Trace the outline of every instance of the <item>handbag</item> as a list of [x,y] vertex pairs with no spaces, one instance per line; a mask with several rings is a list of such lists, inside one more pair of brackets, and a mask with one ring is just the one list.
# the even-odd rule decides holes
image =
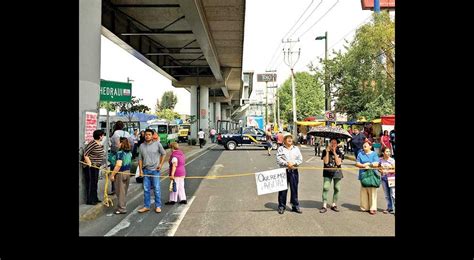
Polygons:
[[137,166],[135,176],[137,184],[138,183],[143,183],[143,178],[145,177],[141,177],[140,174],[139,166]]
[[176,183],[173,179],[170,183],[169,191],[172,192],[177,192]]
[[379,175],[377,175],[375,171],[372,169],[367,169],[363,174],[361,181],[362,186],[365,187],[373,187],[378,188],[380,185],[381,180]]
[[388,187],[395,187],[395,176],[392,174],[387,176]]

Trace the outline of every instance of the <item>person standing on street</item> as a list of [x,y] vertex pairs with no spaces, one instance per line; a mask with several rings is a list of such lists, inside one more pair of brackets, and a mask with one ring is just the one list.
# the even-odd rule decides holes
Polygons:
[[[379,166],[379,157],[375,152],[371,150],[372,146],[369,140],[363,143],[363,151],[361,151],[357,157],[356,163],[355,167],[361,168],[359,171],[359,175],[358,179],[361,180],[363,176],[367,169],[372,169]],[[360,200],[360,209],[365,212],[369,211],[370,215],[375,215],[377,210],[377,187],[363,187],[361,181]]]
[[202,147],[204,144],[205,134],[203,130],[201,129],[203,128],[200,128],[198,134],[200,148],[202,148]]
[[[110,166],[110,170],[113,170],[115,167],[116,158],[116,154],[120,147],[121,141],[120,143],[120,138],[124,137],[128,139],[133,149],[133,139],[129,132],[123,130],[124,126],[125,126],[123,122],[119,120],[115,123],[114,128],[113,134],[111,138],[111,154],[109,154],[109,158],[111,163]],[[115,187],[114,182],[111,182],[111,193],[107,194],[109,195],[114,195],[115,193]]]
[[93,133],[93,140],[88,143],[84,149],[84,161],[87,165],[84,169],[85,178],[86,184],[86,204],[90,205],[94,205],[101,202],[98,198],[97,192],[97,188],[99,173],[99,169],[94,167],[100,167],[105,157],[105,152],[104,148],[101,143],[101,142],[105,133],[101,130],[95,130]]
[[323,144],[323,138],[321,137],[315,137],[315,156],[320,156],[321,152],[321,148]]
[[357,158],[359,153],[362,149],[362,147],[365,141],[366,137],[363,133],[360,133],[358,128],[356,128],[353,130],[353,134],[351,139],[352,147],[352,148],[354,152],[354,157]]
[[321,213],[325,213],[327,210],[328,193],[331,186],[331,181],[334,182],[334,193],[332,198],[332,202],[331,211],[340,212],[336,205],[338,196],[341,188],[341,180],[344,176],[342,175],[342,171],[337,168],[341,168],[342,160],[342,153],[340,149],[338,149],[337,142],[337,138],[331,138],[329,144],[323,152],[321,159],[324,163],[323,178],[324,178],[323,185],[323,207],[318,211]]
[[214,143],[215,143],[216,133],[216,131],[213,127],[210,131],[211,142]]
[[[140,171],[140,176],[145,178],[143,179],[144,197],[144,207],[138,210],[139,213],[143,213],[150,210],[151,201],[150,196],[151,184],[153,183],[155,199],[155,212],[160,214],[161,210],[160,181],[160,171],[164,163],[166,153],[161,143],[152,140],[153,130],[149,129],[145,129],[145,142],[140,145],[139,150],[139,159],[138,164]],[[144,174],[149,175],[153,176],[144,176]]]
[[185,156],[183,152],[179,148],[179,144],[173,141],[170,145],[172,149],[172,153],[169,160],[170,168],[169,175],[170,180],[176,182],[176,192],[170,192],[169,197],[169,201],[164,204],[166,205],[173,205],[177,202],[179,197],[180,204],[187,204],[184,182],[186,174],[185,164]]
[[110,177],[110,180],[115,183],[116,193],[118,201],[117,210],[113,213],[118,214],[127,214],[126,205],[126,197],[129,185],[130,179],[130,170],[132,159],[131,146],[127,138],[120,138],[122,139],[119,151],[117,151],[116,158],[116,163]]
[[395,129],[392,129],[390,132],[389,137],[390,135],[390,141],[392,149],[392,157],[394,157],[395,153]]
[[389,130],[384,130],[383,135],[381,138],[382,150],[384,147],[388,147],[392,152],[392,147],[390,137],[388,131]]
[[322,159],[324,164],[323,175],[323,191],[322,195],[323,205],[321,209],[320,208],[320,213],[325,213],[327,210],[327,206],[328,194],[331,184],[332,180],[334,184],[333,202],[330,209],[336,212],[340,212],[336,205],[341,184],[340,182],[343,177],[342,171],[337,168],[341,168],[342,160],[342,152],[338,148],[337,139],[333,138],[330,141],[330,143],[322,153]]
[[278,147],[282,146],[283,144],[283,135],[281,131],[282,130],[280,130],[277,135],[277,141]]
[[272,134],[270,129],[267,129],[266,134],[266,144],[268,155],[269,156],[271,156],[271,153],[270,153],[272,149]]
[[383,187],[384,192],[387,203],[387,209],[382,212],[385,214],[390,213],[395,214],[395,185],[390,185],[389,178],[395,178],[395,160],[391,157],[391,153],[389,147],[383,147],[382,150],[383,157],[380,160],[380,171],[382,176],[381,179],[381,183]]
[[[287,180],[289,183],[289,187],[291,191],[290,203],[292,204],[292,211],[302,214],[299,204],[298,197],[298,188],[299,176],[297,167],[303,162],[303,158],[300,151],[298,147],[293,145],[293,137],[289,134],[284,135],[284,146],[279,147],[276,158],[278,165],[282,168],[286,168]],[[286,205],[287,197],[288,190],[278,191],[278,213],[283,214],[286,209]]]

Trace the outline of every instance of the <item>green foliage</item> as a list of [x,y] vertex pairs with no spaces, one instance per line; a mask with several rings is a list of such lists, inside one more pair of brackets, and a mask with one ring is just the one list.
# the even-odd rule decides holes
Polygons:
[[336,52],[334,57],[323,63],[323,69],[311,68],[321,79],[327,74],[332,90],[332,98],[335,102],[336,111],[347,114],[349,119],[356,119],[362,117],[371,120],[385,114],[393,114],[395,111],[395,69],[395,31],[394,22],[390,18],[387,12],[383,12],[378,15],[374,14],[372,22],[364,25],[357,29],[354,39],[349,45],[345,47],[347,51],[343,54]]
[[179,113],[172,111],[174,110],[168,109],[164,109],[160,111],[155,114],[160,118],[165,119],[169,121],[174,121],[176,119],[180,118],[180,117]]
[[135,113],[144,113],[150,110],[151,109],[147,106],[139,103],[144,99],[140,99],[134,96],[133,95],[130,102],[101,102],[101,107],[110,109],[108,110],[111,111],[117,111],[123,112],[130,122],[132,121],[133,115]]
[[161,105],[157,100],[157,107],[158,105],[160,109],[156,111],[158,111],[166,109],[170,109],[173,110],[177,102],[177,96],[172,92],[174,91],[165,91],[161,99]]
[[[324,87],[321,80],[318,78],[319,76],[312,75],[307,72],[296,72],[295,76],[296,108],[297,106],[297,121],[300,121],[307,117],[322,114],[324,109]],[[280,116],[283,121],[289,122],[293,122],[292,94],[291,83],[291,75],[278,90],[280,111]]]

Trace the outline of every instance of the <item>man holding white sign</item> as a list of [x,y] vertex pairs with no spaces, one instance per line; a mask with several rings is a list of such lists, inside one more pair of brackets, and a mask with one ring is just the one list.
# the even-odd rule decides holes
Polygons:
[[[301,214],[302,212],[299,206],[298,195],[298,186],[299,178],[297,166],[299,166],[303,161],[303,159],[299,148],[293,145],[293,137],[288,133],[283,137],[284,146],[279,147],[276,158],[278,165],[282,168],[286,168],[287,182],[289,182],[291,191],[290,202],[292,205],[292,211],[296,212]],[[278,192],[278,213],[283,214],[286,208],[287,193],[288,189]]]
[[283,167],[279,169],[277,169],[255,173],[256,182],[257,186],[257,194],[260,195],[276,192],[289,189],[288,187],[286,171]]

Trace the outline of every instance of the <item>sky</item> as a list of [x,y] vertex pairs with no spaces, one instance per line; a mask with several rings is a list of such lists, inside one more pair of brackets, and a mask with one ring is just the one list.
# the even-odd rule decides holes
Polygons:
[[[369,22],[372,11],[365,11],[361,9],[361,0],[246,0],[246,8],[243,59],[243,71],[254,71],[255,75],[270,70],[277,70],[277,82],[280,86],[290,75],[290,69],[283,60],[283,48],[288,49],[289,45],[281,43],[283,38],[295,40],[299,38],[299,42],[293,44],[292,50],[297,51],[299,47],[301,51],[300,57],[294,67],[294,72],[309,71],[308,64],[312,61],[319,65],[319,57],[324,59],[325,40],[314,40],[318,36],[323,36],[326,30],[328,34],[328,57],[332,53],[331,49],[339,50],[343,47],[344,39],[352,40],[356,28],[365,22]],[[132,85],[132,95],[142,98],[144,104],[148,106],[154,111],[157,98],[161,98],[164,91],[173,90],[178,97],[178,102],[174,110],[182,114],[190,114],[190,94],[187,90],[180,88],[174,88],[169,80],[122,49],[103,36],[102,35],[101,48],[101,79],[126,82],[128,77],[133,80]],[[263,89],[264,83],[259,83],[255,82],[255,90]],[[294,24],[301,15],[300,21],[296,25]]]
[[181,114],[190,114],[190,94],[186,89],[173,87],[170,81],[155,70],[146,65],[123,49],[105,37],[101,35],[101,68],[100,75],[101,79],[114,81],[127,82],[127,77],[133,80],[132,85],[132,95],[143,99],[142,103],[150,107],[152,111],[147,112],[154,112],[157,99],[160,99],[165,91],[173,91],[178,98],[178,101],[174,110]]
[[[252,71],[256,74],[267,73],[266,70],[276,70],[277,76],[277,84],[280,85],[291,76],[290,68],[284,62],[283,48],[288,49],[290,44],[282,43],[282,39],[300,40],[291,46],[293,52],[301,50],[299,59],[294,65],[294,72],[309,71],[308,65],[312,60],[315,65],[319,64],[319,57],[324,59],[325,45],[325,40],[314,40],[318,36],[323,36],[328,31],[328,58],[333,49],[338,50],[343,48],[344,38],[350,41],[354,36],[357,27],[365,22],[369,22],[372,11],[361,10],[361,0],[300,0],[296,1],[280,0],[247,0],[246,5],[245,36],[244,41],[243,71]],[[258,83],[254,81],[255,90],[264,89],[264,83]],[[255,97],[256,91],[252,93],[251,100]],[[298,58],[295,52],[294,61]]]

